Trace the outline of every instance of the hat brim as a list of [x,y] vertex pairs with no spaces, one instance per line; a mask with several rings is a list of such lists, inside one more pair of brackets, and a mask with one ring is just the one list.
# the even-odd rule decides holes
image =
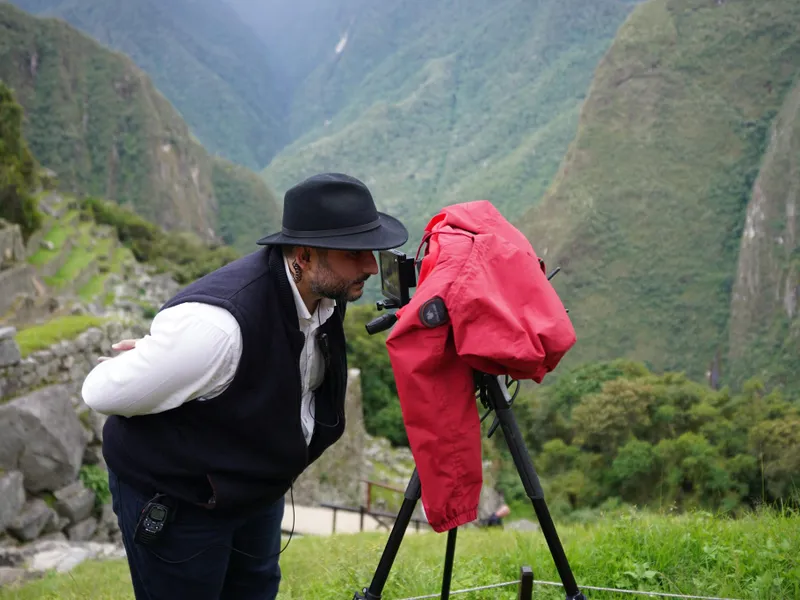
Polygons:
[[397,219],[387,214],[378,212],[380,226],[365,232],[343,235],[333,235],[325,237],[295,237],[279,232],[263,237],[257,241],[257,245],[294,245],[341,250],[369,250],[374,251],[398,248],[407,242],[409,235],[404,225]]

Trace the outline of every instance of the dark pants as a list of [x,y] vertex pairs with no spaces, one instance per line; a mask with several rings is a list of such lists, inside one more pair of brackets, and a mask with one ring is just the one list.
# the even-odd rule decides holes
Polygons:
[[109,471],[109,485],[112,496],[112,506],[121,529],[136,600],[274,600],[277,596],[281,574],[278,560],[281,547],[281,524],[284,507],[284,498],[251,517],[223,517],[203,508],[182,504],[177,507],[176,516],[156,543],[146,546],[134,543],[134,532],[142,509],[151,498],[143,495],[126,484]]

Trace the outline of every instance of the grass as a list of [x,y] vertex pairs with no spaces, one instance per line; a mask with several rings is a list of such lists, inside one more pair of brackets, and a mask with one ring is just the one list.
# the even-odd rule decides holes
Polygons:
[[94,253],[90,250],[84,247],[77,247],[72,250],[66,262],[57,273],[50,277],[44,278],[47,285],[57,289],[62,289],[75,279],[77,275],[91,264],[95,257]]
[[99,297],[105,295],[105,288],[106,282],[110,273],[99,273],[90,279],[78,292],[79,297],[86,302],[90,302]]
[[[702,513],[680,516],[655,515],[632,512],[611,515],[595,524],[559,526],[559,534],[579,585],[587,585],[688,594],[755,599],[800,597],[800,520],[796,514],[763,511],[734,521]],[[369,585],[388,537],[386,533],[294,538],[280,559],[283,576],[279,600],[340,600]],[[520,565],[532,566],[536,580],[559,581],[542,533],[470,529],[459,531],[455,555],[452,590],[517,580]],[[54,575],[19,589],[0,591],[0,600],[24,600],[133,599],[127,567],[123,561],[83,563],[69,574]],[[446,534],[427,533],[407,536],[402,543],[382,596],[389,600],[440,592]],[[514,600],[518,594],[514,586],[458,595],[465,600]],[[564,598],[559,587],[535,586],[535,598]],[[630,599],[630,595],[586,591],[587,598]]]
[[64,243],[72,237],[75,241],[64,264],[56,273],[44,279],[46,283],[58,290],[65,288],[85,269],[96,260],[100,263],[107,263],[108,267],[90,278],[77,292],[81,300],[88,302],[100,298],[107,303],[108,296],[105,291],[106,282],[110,273],[121,273],[124,263],[135,259],[130,249],[117,245],[115,232],[108,235],[100,235],[95,223],[86,220],[78,225],[79,210],[71,210],[55,222],[51,222],[52,226],[42,240],[54,243],[53,251],[41,247],[27,260],[36,267],[43,267],[62,252]]
[[112,240],[108,238],[100,238],[92,248],[93,235],[95,224],[91,222],[86,222],[80,226],[78,233],[79,238],[62,267],[53,276],[45,278],[47,285],[57,289],[62,289],[68,286],[87,268],[99,257],[108,255],[111,249]]
[[29,327],[18,331],[16,339],[23,357],[37,351],[45,349],[59,341],[73,339],[78,335],[90,328],[99,326],[105,321],[101,318],[87,315],[66,315],[52,320],[46,323]]
[[70,211],[63,216],[58,222],[54,223],[52,227],[42,239],[43,242],[52,242],[54,246],[52,251],[43,246],[39,247],[36,252],[29,257],[28,262],[34,266],[40,267],[48,263],[59,254],[62,250],[63,245],[70,236],[75,234],[75,229],[72,225],[78,214],[77,211]]
[[[108,263],[108,271],[99,273],[90,279],[78,292],[79,297],[84,301],[89,302],[93,301],[99,298],[104,305],[108,305],[113,302],[114,296],[112,291],[106,291],[106,282],[111,274],[120,274],[125,263],[131,260],[135,260],[129,248],[122,246],[116,246],[111,253]],[[100,249],[107,252],[113,242],[109,239],[102,242],[107,245]]]

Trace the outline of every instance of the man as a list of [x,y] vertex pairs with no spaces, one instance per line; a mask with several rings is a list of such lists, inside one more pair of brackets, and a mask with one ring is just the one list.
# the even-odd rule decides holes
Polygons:
[[499,508],[492,513],[487,518],[479,520],[479,525],[482,527],[502,527],[503,523],[502,519],[510,514],[511,510],[507,504],[503,503]]
[[264,600],[276,598],[281,574],[278,561],[285,494],[302,471],[342,435],[345,424],[346,350],[342,324],[346,303],[360,298],[366,278],[379,272],[372,251],[402,246],[409,234],[398,220],[377,211],[371,195],[363,182],[343,174],[319,174],[298,184],[285,194],[282,231],[258,240],[263,248],[193,282],[165,304],[153,320],[149,336],[116,344],[116,349],[126,351],[97,365],[85,380],[82,392],[86,404],[109,417],[104,428],[103,453],[108,466],[113,508],[121,528],[137,600],[219,599]]

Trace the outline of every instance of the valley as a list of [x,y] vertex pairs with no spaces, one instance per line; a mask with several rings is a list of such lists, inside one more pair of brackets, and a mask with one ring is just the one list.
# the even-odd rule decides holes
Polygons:
[[[404,252],[414,255],[426,224],[443,206],[486,198],[528,239],[549,270],[561,268],[553,283],[576,328],[578,342],[541,387],[523,381],[513,406],[552,512],[582,573],[603,585],[764,598],[794,596],[798,592],[796,522],[800,460],[800,270],[797,215],[800,193],[800,7],[796,0],[523,0],[371,3],[361,0],[177,0],[167,6],[148,0],[16,0],[0,3],[0,428],[21,440],[13,453],[0,443],[0,552],[49,535],[118,542],[109,512],[98,422],[80,399],[79,382],[116,339],[144,335],[161,305],[183,286],[255,249],[257,238],[281,228],[283,193],[302,178],[323,171],[346,172],[367,182],[379,209],[401,218],[411,233]],[[359,505],[368,478],[402,488],[414,464],[383,333],[369,337],[364,325],[378,315],[379,276],[346,314],[349,436],[293,490],[305,505],[333,501]],[[536,520],[502,435],[486,438],[492,419],[481,424],[486,510],[502,496],[519,527]],[[332,536],[329,541],[305,540],[301,550],[329,554],[341,589],[371,572],[382,537],[369,547]],[[474,531],[466,557],[483,575],[457,579],[465,586],[517,576],[505,566],[489,575],[481,555],[488,540],[502,545],[498,560],[518,560],[517,532],[492,536]],[[296,571],[307,566],[296,547],[287,554],[287,597],[326,596],[327,578],[299,578]],[[88,566],[73,584],[118,595],[125,565]],[[415,580],[400,580],[393,589],[409,595],[429,592],[440,565],[426,555],[410,568]],[[39,413],[30,437],[14,425],[29,405],[58,407],[56,426]],[[59,463],[57,482],[30,484],[31,468]],[[375,502],[394,512],[402,495],[382,487]],[[61,495],[78,494],[87,510],[66,511]],[[581,543],[585,539],[602,546],[602,566]],[[343,556],[358,556],[359,571],[348,571]],[[549,565],[544,547],[525,546]],[[737,551],[738,538],[749,540],[749,551]],[[49,580],[24,588],[37,594]],[[66,445],[51,432],[63,427]],[[51,584],[64,591],[66,577]]]

